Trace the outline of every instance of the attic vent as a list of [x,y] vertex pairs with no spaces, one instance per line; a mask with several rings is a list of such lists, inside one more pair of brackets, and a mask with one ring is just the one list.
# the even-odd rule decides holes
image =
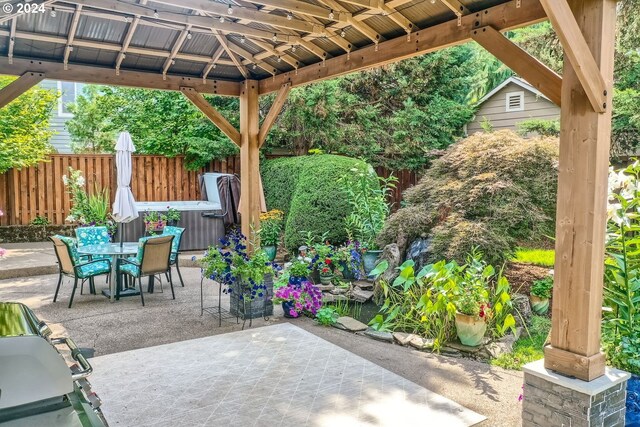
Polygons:
[[506,94],[506,112],[520,111],[524,111],[524,92],[511,92]]

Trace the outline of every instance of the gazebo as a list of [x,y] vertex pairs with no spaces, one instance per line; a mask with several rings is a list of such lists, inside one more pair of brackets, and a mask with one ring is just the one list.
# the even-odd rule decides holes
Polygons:
[[[601,425],[605,419],[613,425],[621,425],[615,417],[624,419],[624,388],[627,374],[605,368],[605,359],[600,349],[603,270],[611,116],[616,0],[322,0],[176,0],[10,0],[1,4],[4,16],[0,16],[0,73],[20,77],[0,91],[0,107],[6,104],[45,78],[59,80],[180,91],[240,148],[242,177],[241,192],[242,228],[245,233],[259,225],[260,200],[259,151],[291,88],[400,60],[474,40],[561,107],[561,125],[552,342],[545,350],[545,361],[525,368],[524,425]],[[501,32],[539,22],[549,18],[561,41],[566,59],[561,77],[503,36]],[[234,127],[205,100],[202,94],[240,97],[240,130]],[[278,93],[268,114],[260,121],[257,99],[272,92]]]

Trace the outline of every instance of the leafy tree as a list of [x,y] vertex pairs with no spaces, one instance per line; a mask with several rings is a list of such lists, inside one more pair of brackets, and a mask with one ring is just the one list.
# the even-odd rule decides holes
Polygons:
[[[0,174],[12,168],[20,168],[33,165],[44,159],[52,150],[49,140],[53,133],[49,128],[49,118],[58,96],[57,92],[50,91],[36,86],[27,91],[0,110]],[[0,88],[12,82],[15,78],[3,76],[0,79]]]
[[[186,154],[187,167],[193,169],[199,168],[213,159],[226,157],[237,153],[237,147],[194,106],[181,93],[166,91],[101,86],[89,89],[79,97],[74,109],[78,114],[66,124],[74,140],[83,141],[82,147],[95,147],[96,151],[107,152],[112,151],[113,141],[118,132],[126,130],[132,135],[137,151],[142,154],[164,155],[170,157]],[[210,96],[209,101],[236,126],[238,123],[238,99]]]

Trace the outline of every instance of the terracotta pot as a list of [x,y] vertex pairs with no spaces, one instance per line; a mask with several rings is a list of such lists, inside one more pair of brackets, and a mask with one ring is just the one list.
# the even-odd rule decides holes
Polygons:
[[530,299],[531,307],[534,312],[539,315],[543,315],[547,313],[549,308],[549,299],[543,298],[538,297],[534,295],[530,295]]
[[467,315],[460,313],[456,313],[455,324],[458,337],[461,343],[464,345],[473,347],[478,346],[482,343],[487,327],[486,321],[482,318]]

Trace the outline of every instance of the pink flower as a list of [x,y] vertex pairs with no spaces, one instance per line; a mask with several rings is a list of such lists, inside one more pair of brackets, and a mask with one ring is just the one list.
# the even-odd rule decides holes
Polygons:
[[0,209],[0,217],[3,216],[4,216],[4,214],[3,210]]
[[6,253],[6,250],[4,248],[0,248],[0,258],[4,257]]
[[293,317],[298,317],[298,313],[293,309],[292,308],[289,312],[289,314]]

